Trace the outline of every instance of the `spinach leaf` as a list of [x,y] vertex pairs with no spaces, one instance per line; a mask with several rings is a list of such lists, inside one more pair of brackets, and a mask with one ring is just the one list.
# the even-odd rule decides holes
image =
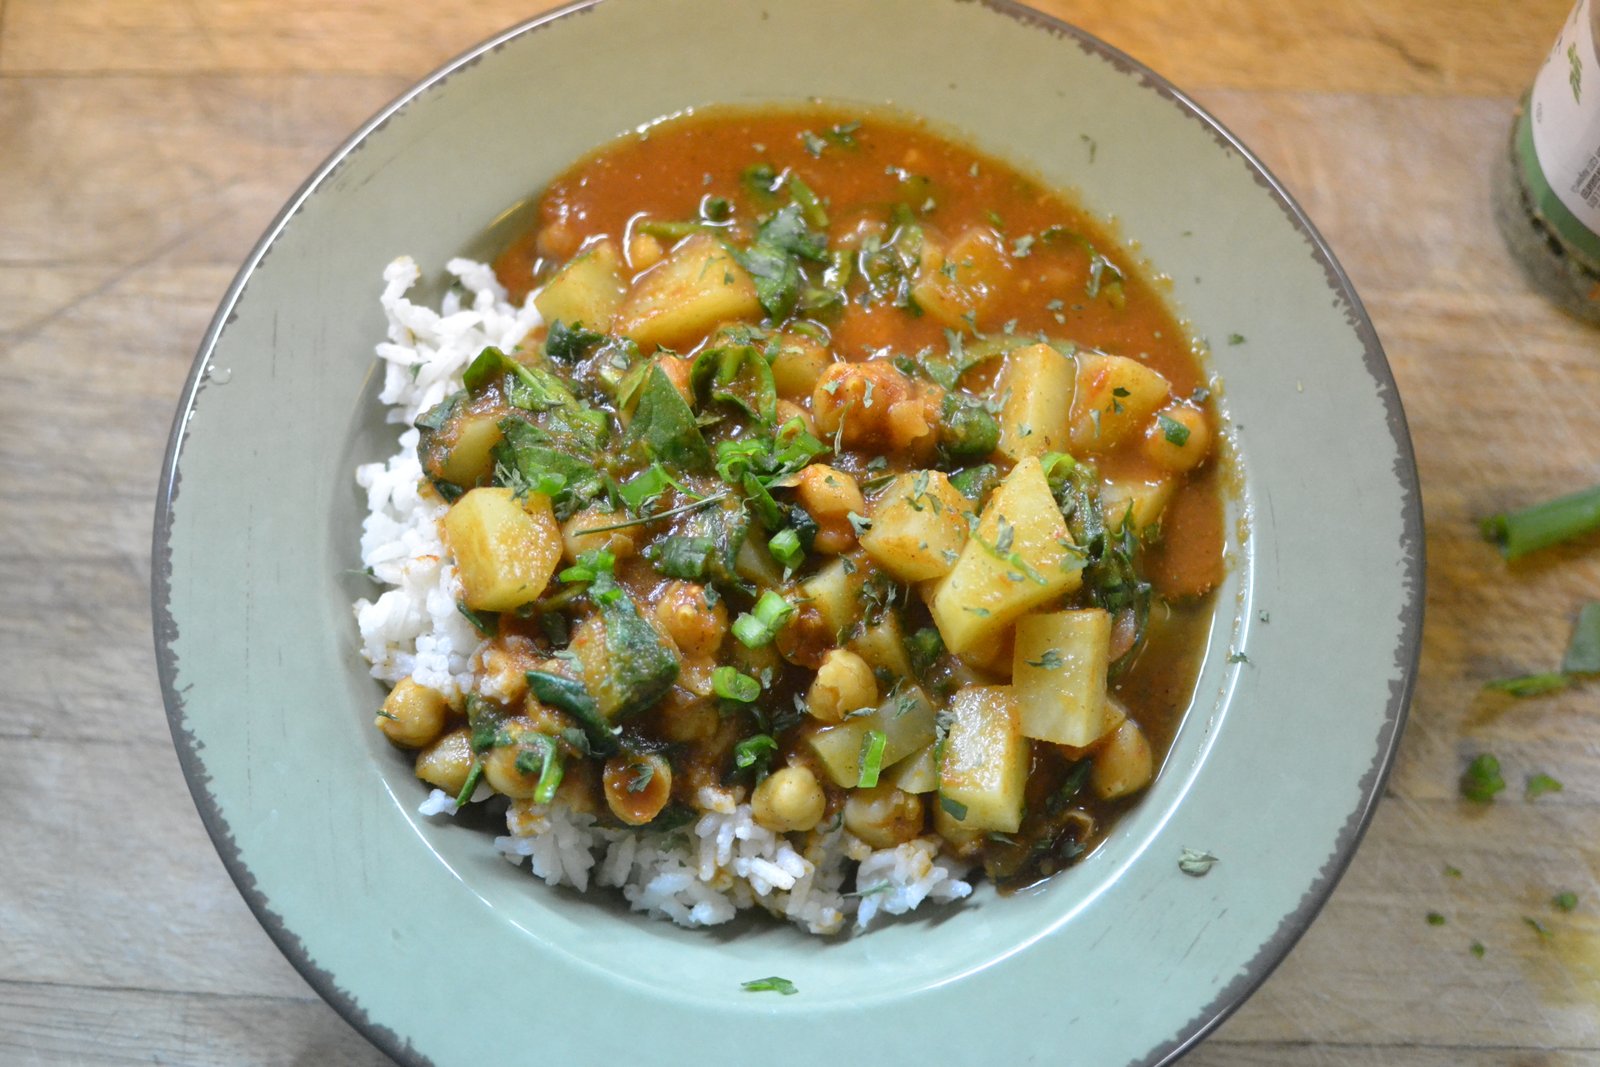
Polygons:
[[711,467],[711,454],[689,405],[659,366],[653,366],[639,391],[637,404],[625,438],[626,446],[639,452],[649,461],[659,461],[685,470],[704,471]]
[[826,260],[826,236],[808,229],[805,219],[805,210],[799,203],[792,203],[774,213],[759,227],[755,241],[749,249],[735,252],[736,258],[753,278],[761,304],[774,322],[787,318],[794,311],[804,280],[800,261],[822,262]]
[[711,401],[732,404],[768,426],[775,422],[777,393],[771,367],[759,349],[750,344],[706,349],[697,356],[691,368],[690,381],[692,390],[697,398],[707,397]]

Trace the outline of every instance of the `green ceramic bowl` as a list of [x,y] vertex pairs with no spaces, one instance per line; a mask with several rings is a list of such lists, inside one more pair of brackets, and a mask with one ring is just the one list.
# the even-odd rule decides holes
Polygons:
[[[1423,581],[1420,503],[1402,409],[1377,339],[1342,270],[1288,194],[1225,130],[1152,72],[1078,31],[1012,4],[931,0],[611,0],[574,6],[506,32],[426,80],[360,130],[294,196],[240,271],[201,349],[177,411],[156,520],[154,603],[162,682],[179,754],[217,849],[261,922],[311,983],[374,1042],[405,1063],[476,1064],[535,1049],[578,1062],[1065,1062],[1096,1065],[1167,1062],[1195,1043],[1262,982],[1325,901],[1365,828],[1399,737],[1418,653]],[[433,272],[575,157],[630,127],[688,106],[815,97],[904,107],[1080,194],[1139,241],[1198,337],[1248,339],[1213,354],[1242,483],[1231,562],[1194,703],[1155,785],[1094,855],[1041,890],[1001,900],[986,886],[967,905],[923,913],[852,939],[823,941],[768,922],[694,933],[545,886],[494,854],[485,834],[413,815],[422,791],[369,722],[381,692],[361,661],[351,610],[362,503],[352,468],[393,450],[371,378],[382,267],[403,252]],[[741,992],[741,981],[778,974],[799,986],[795,997]],[[1221,857],[1201,879],[1179,871],[1185,847]]]

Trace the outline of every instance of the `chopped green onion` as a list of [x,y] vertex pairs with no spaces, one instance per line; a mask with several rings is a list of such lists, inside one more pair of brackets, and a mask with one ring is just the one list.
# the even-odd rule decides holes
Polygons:
[[1466,799],[1475,803],[1486,804],[1491,803],[1496,795],[1505,789],[1506,784],[1502,776],[1499,761],[1492,755],[1485,753],[1477,756],[1463,773],[1459,783],[1461,795]]
[[790,981],[781,977],[774,976],[741,983],[741,988],[748,992],[777,992],[786,996],[798,993],[797,987]]
[[744,674],[733,667],[724,665],[714,668],[712,676],[713,691],[717,696],[743,703],[752,703],[760,697],[761,685],[757,679]]
[[778,629],[795,613],[795,607],[777,593],[769,590],[763,592],[752,612],[741,614],[731,627],[735,637],[746,646],[752,648],[763,647],[772,642]]
[[1585,490],[1515,511],[1494,515],[1482,521],[1481,531],[1485,539],[1499,546],[1505,559],[1514,560],[1524,555],[1580,536],[1600,528],[1600,485]]
[[793,569],[801,565],[805,558],[805,552],[798,531],[792,528],[785,528],[771,538],[768,543],[768,548],[773,557],[786,568]]
[[868,730],[863,740],[860,756],[860,770],[857,788],[873,788],[878,784],[883,756],[887,741],[886,734],[880,730]]
[[779,748],[775,739],[766,734],[758,734],[736,743],[734,750],[735,767],[742,770],[760,764],[764,765]]

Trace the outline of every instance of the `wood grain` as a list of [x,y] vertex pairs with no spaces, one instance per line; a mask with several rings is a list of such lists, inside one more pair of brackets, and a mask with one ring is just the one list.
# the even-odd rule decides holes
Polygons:
[[[508,0],[444,0],[397,9],[378,0],[0,0],[0,646],[28,667],[12,679],[0,718],[0,870],[0,1063],[373,1064],[383,1059],[313,995],[252,920],[209,845],[177,768],[154,679],[148,609],[149,527],[168,420],[197,343],[235,268],[288,193],[350,130],[409,83],[467,46],[535,10]],[[1526,290],[1493,230],[1487,197],[1513,106],[1566,14],[1568,0],[1123,0],[1056,0],[1040,5],[1099,34],[1187,87],[1255,150],[1307,209],[1351,274],[1385,343],[1407,409],[1424,487],[1430,573],[1421,675],[1400,759],[1367,841],[1322,916],[1271,980],[1188,1061],[1202,1066],[1568,1067],[1600,1060],[1600,701],[1593,686],[1526,703],[1486,698],[1485,680],[1555,665],[1576,608],[1600,588],[1600,538],[1507,568],[1474,532],[1479,516],[1600,480],[1600,333],[1564,318]],[[1478,751],[1497,753],[1512,787],[1487,809],[1459,800],[1455,779]],[[1559,777],[1565,791],[1528,801],[1521,785],[1535,771]],[[1549,903],[1565,889],[1580,895],[1571,914]]]

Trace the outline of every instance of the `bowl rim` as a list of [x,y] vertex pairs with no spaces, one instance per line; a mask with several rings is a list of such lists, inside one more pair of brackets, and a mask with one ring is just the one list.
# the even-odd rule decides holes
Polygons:
[[[1151,1067],[1173,1064],[1220,1026],[1266,981],[1318,915],[1343,876],[1371,822],[1396,758],[1416,683],[1425,605],[1425,548],[1422,501],[1414,449],[1398,387],[1376,331],[1347,273],[1301,206],[1263,162],[1212,114],[1152,68],[1072,23],[1014,0],[978,0],[979,5],[995,14],[1066,40],[1138,80],[1204,126],[1218,146],[1236,153],[1310,247],[1363,350],[1363,364],[1376,385],[1396,455],[1402,526],[1398,547],[1406,596],[1399,618],[1400,635],[1394,654],[1399,681],[1392,685],[1373,760],[1358,782],[1359,801],[1334,841],[1331,855],[1295,908],[1288,912],[1246,965],[1168,1043],[1152,1048],[1144,1062]],[[332,973],[315,964],[302,940],[271,909],[208,787],[200,739],[183,726],[184,694],[177,686],[177,623],[171,611],[173,507],[181,484],[180,461],[188,424],[217,343],[235,315],[235,307],[253,273],[303,205],[365,141],[412,102],[516,39],[596,8],[608,0],[573,0],[494,34],[452,58],[396,96],[340,143],[291,195],[258,239],[224,294],[198,348],[177,405],[162,464],[153,523],[151,597],[157,672],[170,731],[185,780],[206,830],[235,887],[273,943],[311,987],[353,1028],[398,1063],[423,1067],[434,1063],[399,1033],[374,1021]]]

